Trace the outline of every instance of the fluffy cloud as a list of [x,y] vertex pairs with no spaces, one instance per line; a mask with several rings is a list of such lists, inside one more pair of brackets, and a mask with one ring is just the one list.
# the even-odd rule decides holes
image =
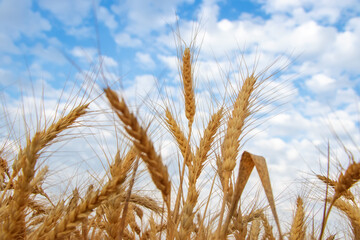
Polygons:
[[[118,14],[120,18],[126,21],[125,31],[132,34],[143,36],[150,33],[155,30],[160,31],[165,25],[175,23],[176,19],[176,10],[179,5],[187,3],[192,3],[194,0],[163,0],[155,1],[133,0],[128,0],[124,1],[119,1],[118,4],[114,4],[111,8],[114,12]],[[126,16],[125,18],[122,16]]]
[[335,86],[335,80],[323,74],[319,74],[312,76],[312,78],[306,81],[306,85],[310,91],[312,91],[316,93],[321,93],[328,92],[333,90]]
[[68,62],[65,58],[61,51],[57,48],[56,43],[51,43],[51,42],[50,38],[49,41],[50,43],[45,46],[44,44],[39,43],[33,46],[27,47],[27,49],[28,53],[33,55],[37,57],[37,59],[42,61],[42,63],[48,63],[46,64],[53,63],[61,65],[62,65]]
[[110,29],[116,29],[118,25],[115,19],[115,17],[107,8],[100,6],[98,10],[98,19],[103,22],[104,22],[105,26],[106,26]]
[[44,31],[49,31],[51,28],[49,21],[41,16],[39,12],[34,12],[32,9],[32,0],[5,0],[0,2],[0,36],[4,34],[8,36],[12,39],[18,39],[22,35],[33,38],[33,37],[42,36]]
[[57,17],[60,21],[69,26],[76,26],[82,23],[84,19],[88,16],[90,11],[92,7],[92,1],[75,1],[71,0],[55,1],[39,0],[38,3],[41,8],[49,11]]
[[90,63],[90,62],[94,61],[95,58],[98,52],[96,48],[85,48],[78,46],[76,47],[75,47],[71,50],[71,54],[76,57],[80,59],[85,62]]
[[125,47],[138,47],[142,45],[142,41],[140,39],[136,38],[133,37],[126,33],[120,33],[115,36],[115,42],[119,45]]
[[341,18],[345,18],[354,14],[360,10],[360,8],[356,0],[346,0],[342,1],[330,0],[331,1],[325,0],[314,1],[310,0],[296,0],[292,1],[280,0],[271,0],[267,1],[263,0],[259,0],[257,1],[263,4],[263,10],[271,14],[290,14],[294,19],[303,20],[313,19],[317,21],[321,22],[325,24],[334,24]]
[[136,55],[136,61],[141,68],[148,69],[153,69],[155,67],[155,63],[152,58],[150,54],[139,52],[137,52]]

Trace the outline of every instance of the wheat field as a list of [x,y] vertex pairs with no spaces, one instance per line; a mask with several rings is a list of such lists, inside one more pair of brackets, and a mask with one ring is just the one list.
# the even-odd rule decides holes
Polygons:
[[[320,174],[314,176],[322,196],[318,196],[317,203],[322,206],[319,213],[321,221],[315,221],[307,197],[299,195],[292,203],[293,219],[284,218],[278,213],[279,209],[270,179],[266,157],[244,150],[245,137],[256,113],[262,109],[261,98],[270,77],[266,77],[266,70],[246,69],[241,76],[241,80],[230,101],[208,110],[211,114],[205,122],[201,133],[197,134],[195,126],[198,111],[194,70],[197,55],[191,45],[180,50],[179,67],[182,89],[177,90],[183,94],[183,117],[172,107],[170,98],[156,112],[160,127],[170,135],[176,147],[177,164],[173,164],[179,177],[175,179],[159,150],[159,138],[149,131],[149,127],[136,111],[131,108],[123,95],[109,84],[103,88],[99,94],[114,117],[114,133],[124,142],[108,160],[106,178],[73,188],[70,195],[50,196],[44,186],[50,173],[49,167],[41,163],[46,150],[59,141],[72,141],[63,134],[72,129],[81,127],[86,116],[93,114],[89,107],[97,100],[85,98],[75,104],[66,106],[67,112],[52,119],[50,123],[28,132],[19,141],[23,144],[11,149],[5,143],[0,149],[0,239],[152,239],[220,239],[338,239],[337,234],[327,228],[327,222],[335,216],[334,208],[340,213],[340,219],[348,223],[344,231],[349,238],[360,239],[360,218],[359,199],[353,189],[360,178],[360,165],[349,152],[348,167],[332,176]],[[247,206],[244,191],[250,178],[259,178],[259,186],[265,197],[264,205]],[[143,176],[141,182],[147,181],[154,187],[154,192],[138,191],[139,175]],[[200,196],[204,188],[203,179],[207,179],[209,193],[205,198]],[[210,208],[215,198],[219,209]],[[213,170],[213,175],[209,175],[205,168]],[[270,103],[273,98],[264,98]]]

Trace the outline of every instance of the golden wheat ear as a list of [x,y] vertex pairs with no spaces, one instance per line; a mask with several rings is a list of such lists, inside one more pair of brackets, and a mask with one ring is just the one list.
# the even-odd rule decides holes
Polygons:
[[[325,176],[319,175],[317,173],[316,177],[324,183],[329,185],[330,186],[335,189],[336,185],[337,185],[337,181],[335,181]],[[347,199],[352,200],[350,201],[355,202],[355,198],[354,196],[348,188],[347,190],[343,192],[342,196],[343,196]]]
[[263,240],[264,238],[270,240],[275,240],[275,238],[273,234],[272,226],[270,225],[268,220],[264,213],[261,213],[260,219],[261,218],[264,229],[264,233]]
[[[165,121],[166,125],[170,131],[176,141],[184,160],[186,165],[189,167],[191,165],[194,158],[192,151],[188,143],[189,143],[187,138],[186,138],[184,133],[173,117],[169,109],[167,108],[166,107],[165,114]],[[188,156],[185,155],[188,154]]]
[[156,187],[160,190],[170,212],[170,200],[171,184],[168,173],[167,168],[163,163],[160,155],[156,153],[154,146],[152,142],[149,138],[145,129],[141,127],[135,115],[129,111],[128,107],[123,99],[120,100],[116,92],[110,89],[111,88],[104,89],[106,96],[115,112],[124,125],[125,129],[137,150],[139,155],[143,160],[145,162],[151,177]]
[[189,48],[185,48],[183,55],[182,62],[182,68],[181,68],[183,84],[184,86],[185,108],[186,118],[187,118],[189,122],[189,126],[191,126],[194,120],[195,110],[196,110],[195,97],[193,85],[193,78],[191,53]]
[[347,192],[354,184],[360,180],[360,163],[356,163],[353,159],[353,162],[349,165],[344,174],[342,172],[340,175],[334,187],[335,191],[334,195],[331,201],[330,205],[324,218],[322,223],[321,230],[319,238],[320,240],[324,237],[323,236],[327,222],[329,216],[332,208],[337,200]]
[[340,174],[340,176],[335,186],[335,193],[333,199],[333,201],[335,201],[341,196],[349,189],[358,181],[360,180],[360,163],[352,162],[348,167],[344,174]]
[[296,203],[296,211],[291,228],[290,233],[290,238],[288,239],[292,240],[305,239],[305,233],[306,235],[305,228],[305,213],[303,203],[303,201],[301,197],[298,197]]

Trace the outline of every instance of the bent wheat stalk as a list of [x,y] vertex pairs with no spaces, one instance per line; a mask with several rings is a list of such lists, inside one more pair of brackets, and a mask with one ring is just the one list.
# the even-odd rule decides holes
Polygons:
[[266,162],[263,157],[251,154],[245,151],[242,155],[240,163],[239,170],[235,186],[235,190],[232,198],[227,217],[221,231],[221,239],[225,239],[227,235],[227,230],[233,215],[236,207],[241,197],[243,191],[253,169],[255,167],[258,172],[259,176],[267,198],[272,212],[274,216],[275,220],[279,233],[280,239],[282,239],[282,234],[279,220],[276,209],[269,175]]

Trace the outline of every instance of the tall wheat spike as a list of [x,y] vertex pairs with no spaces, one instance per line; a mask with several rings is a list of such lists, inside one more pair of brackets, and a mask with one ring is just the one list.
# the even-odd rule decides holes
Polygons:
[[186,116],[189,121],[189,126],[193,124],[196,108],[195,101],[195,97],[193,85],[193,79],[192,64],[191,53],[189,48],[185,48],[183,55],[182,62],[182,66],[181,70],[183,83],[184,87],[185,107],[185,110]]
[[[224,197],[221,209],[219,223],[219,228],[218,232],[221,233],[221,224],[222,224],[226,201],[230,200],[230,196],[231,191],[230,186],[231,182],[230,182],[232,173],[236,165],[236,158],[239,152],[240,143],[239,138],[243,131],[243,127],[245,126],[245,122],[247,118],[251,113],[250,109],[252,105],[252,101],[251,97],[254,90],[255,90],[257,78],[253,73],[252,75],[246,77],[242,86],[234,103],[232,112],[227,123],[227,128],[221,148],[222,158],[217,160],[218,169],[218,173],[222,182]],[[227,225],[230,223],[226,223]]]
[[231,175],[236,164],[236,158],[238,154],[239,150],[239,138],[242,133],[246,118],[250,115],[251,99],[251,95],[254,90],[257,79],[258,78],[253,75],[246,77],[246,78],[240,91],[239,92],[233,107],[233,110],[229,119],[227,123],[227,128],[223,143],[221,147],[222,153],[222,172],[225,183],[229,181]]
[[163,163],[161,158],[156,152],[152,142],[150,141],[144,128],[141,127],[137,119],[134,114],[130,112],[124,100],[124,99],[119,100],[117,93],[109,88],[107,88],[103,91],[105,91],[106,96],[110,103],[113,109],[119,118],[123,123],[126,131],[129,135],[139,153],[139,154],[146,164],[153,181],[157,188],[161,191],[164,198],[165,202],[169,203],[169,197],[171,188],[171,184],[169,178],[168,172],[166,167]]

